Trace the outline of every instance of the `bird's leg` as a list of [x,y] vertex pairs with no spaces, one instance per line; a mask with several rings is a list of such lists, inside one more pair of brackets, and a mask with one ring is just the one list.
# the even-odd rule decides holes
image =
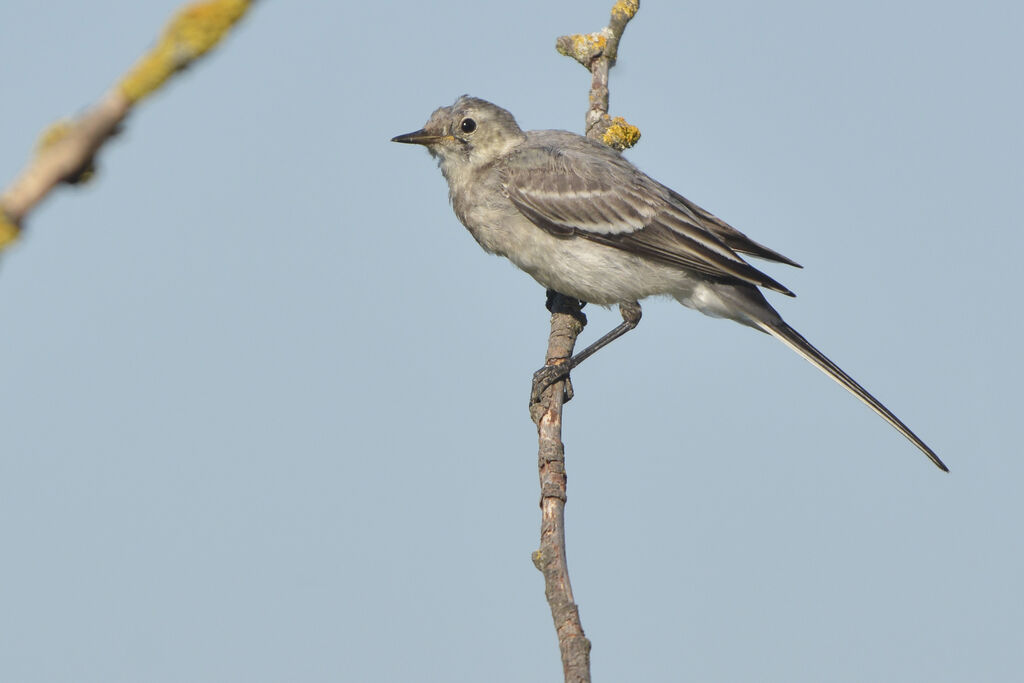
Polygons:
[[642,310],[638,302],[621,303],[619,307],[623,322],[612,330],[572,357],[567,364],[569,370],[574,368],[598,351],[637,326],[642,316]]
[[642,309],[638,302],[621,303],[619,307],[623,322],[562,364],[546,365],[534,374],[531,401],[537,402],[543,390],[555,382],[568,377],[570,371],[595,353],[637,326],[642,316]]
[[[572,359],[562,356],[548,359],[549,364],[534,374],[533,386],[531,392],[531,406],[539,403],[541,393],[552,384],[562,378],[566,381],[563,387],[563,403],[572,399],[572,389],[567,373],[560,375],[552,372],[550,380],[543,377],[544,370],[550,371],[565,365]],[[587,323],[587,319],[582,310],[586,303],[548,288],[546,292],[546,309],[553,314],[558,313],[568,315],[575,319],[579,325],[578,330],[582,330]],[[552,334],[555,334],[554,319],[553,320]]]

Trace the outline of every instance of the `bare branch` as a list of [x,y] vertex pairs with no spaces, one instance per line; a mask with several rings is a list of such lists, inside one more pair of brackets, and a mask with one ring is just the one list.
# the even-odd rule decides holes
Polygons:
[[[559,642],[566,681],[590,681],[589,666],[590,641],[585,637],[569,579],[565,546],[564,509],[566,498],[566,476],[564,464],[564,447],[561,439],[562,405],[571,395],[567,393],[568,379],[552,383],[543,391],[538,403],[531,405],[531,415],[538,428],[539,447],[538,462],[540,480],[542,517],[540,547],[533,555],[534,564],[544,575],[546,597],[552,613]],[[575,342],[586,321],[581,312],[582,303],[557,293],[552,299],[551,331],[546,356],[546,365],[566,363],[571,356]]]
[[[566,475],[563,443],[561,439],[562,406],[571,396],[571,385],[567,379],[553,384],[541,392],[539,401],[531,405],[531,417],[538,427],[539,449],[538,463],[541,489],[540,504],[542,515],[540,548],[533,554],[534,563],[544,576],[546,597],[550,607],[559,641],[565,682],[582,683],[590,681],[590,641],[585,637],[570,583],[566,556],[564,510],[566,499]],[[640,136],[639,130],[621,118],[611,119],[608,114],[609,97],[608,74],[616,59],[620,39],[626,26],[639,9],[639,0],[619,0],[613,7],[609,25],[596,33],[559,37],[556,46],[559,52],[577,60],[592,73],[590,105],[586,118],[586,135],[621,150],[636,143]],[[564,364],[571,358],[576,339],[586,323],[581,302],[556,293],[550,299],[551,329],[546,357],[546,365]]]
[[35,155],[23,171],[0,196],[0,251],[16,239],[29,212],[60,183],[76,184],[88,181],[93,174],[94,158],[100,148],[115,134],[133,106],[160,87],[174,74],[184,69],[212,49],[247,11],[255,0],[210,0],[185,6],[168,24],[157,43],[98,103],[74,120],[57,122],[46,129],[40,138]]

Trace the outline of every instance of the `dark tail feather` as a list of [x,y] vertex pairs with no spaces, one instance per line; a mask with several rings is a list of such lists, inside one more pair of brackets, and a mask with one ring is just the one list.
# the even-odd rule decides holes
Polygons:
[[761,329],[778,339],[845,388],[878,414],[929,457],[934,464],[942,470],[948,472],[948,469],[935,453],[900,420],[871,394],[816,348],[794,329],[785,323],[780,322],[764,322],[757,324]]

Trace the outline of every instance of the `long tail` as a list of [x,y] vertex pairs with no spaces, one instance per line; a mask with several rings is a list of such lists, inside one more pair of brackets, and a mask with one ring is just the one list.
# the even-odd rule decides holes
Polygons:
[[945,472],[949,471],[933,450],[911,431],[906,425],[865,389],[816,348],[794,329],[784,322],[759,322],[756,326],[778,339],[845,388],[879,415],[928,456],[935,465]]

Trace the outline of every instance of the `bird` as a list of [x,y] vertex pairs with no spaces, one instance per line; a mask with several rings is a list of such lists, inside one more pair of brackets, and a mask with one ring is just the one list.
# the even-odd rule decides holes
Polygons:
[[783,320],[761,292],[762,288],[792,297],[794,292],[748,263],[742,255],[796,267],[800,264],[757,242],[638,169],[618,151],[586,137],[564,130],[522,130],[510,112],[484,99],[463,95],[451,105],[436,109],[422,129],[393,137],[392,142],[421,145],[435,158],[448,185],[453,212],[485,251],[506,258],[550,291],[600,306],[618,305],[624,322],[568,361],[569,369],[603,346],[637,326],[641,315],[640,301],[650,296],[667,296],[706,315],[732,320],[778,339],[859,399],[924,453],[941,471],[950,471],[934,451],[881,402]]

